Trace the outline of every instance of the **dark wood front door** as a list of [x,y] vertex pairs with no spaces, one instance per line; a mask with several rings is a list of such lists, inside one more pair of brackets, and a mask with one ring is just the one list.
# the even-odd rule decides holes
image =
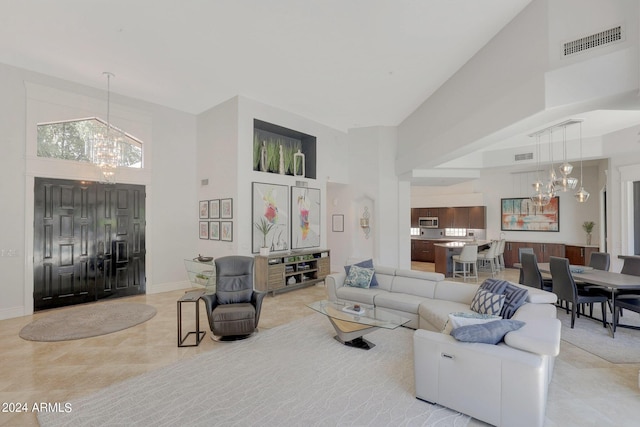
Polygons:
[[36,178],[34,200],[34,309],[38,310],[93,301],[103,298],[119,297],[145,293],[145,197],[144,186],[121,184],[108,184]]

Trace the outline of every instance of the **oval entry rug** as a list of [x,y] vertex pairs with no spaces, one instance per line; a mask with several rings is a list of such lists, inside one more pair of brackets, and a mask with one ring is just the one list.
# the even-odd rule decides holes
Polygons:
[[137,303],[108,303],[106,304],[92,304],[58,311],[35,320],[26,326],[20,331],[19,336],[25,340],[54,342],[79,339],[108,334],[140,324],[152,318],[156,313],[156,309],[149,305]]

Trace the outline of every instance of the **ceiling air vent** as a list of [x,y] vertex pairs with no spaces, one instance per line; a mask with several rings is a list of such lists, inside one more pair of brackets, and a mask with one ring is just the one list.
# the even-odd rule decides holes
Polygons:
[[532,160],[533,158],[533,153],[524,153],[522,154],[516,154],[515,157],[515,161]]
[[618,26],[592,35],[591,35],[572,41],[563,44],[563,56],[566,57],[582,52],[589,49],[601,46],[620,41],[622,40],[622,26]]

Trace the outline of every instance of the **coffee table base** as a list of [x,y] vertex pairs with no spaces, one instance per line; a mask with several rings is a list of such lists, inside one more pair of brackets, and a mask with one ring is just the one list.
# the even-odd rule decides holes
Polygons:
[[364,334],[369,333],[377,329],[377,327],[359,324],[329,317],[329,319],[337,334],[334,338],[339,342],[348,346],[368,350],[376,346],[374,344],[363,338]]

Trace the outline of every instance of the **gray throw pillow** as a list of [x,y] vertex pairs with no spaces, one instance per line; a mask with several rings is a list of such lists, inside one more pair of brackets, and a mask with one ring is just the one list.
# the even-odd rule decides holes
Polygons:
[[487,278],[480,286],[480,288],[492,293],[497,294],[503,294],[505,290],[509,284],[509,282],[504,280],[493,278]]
[[[368,259],[355,264],[352,264],[359,267],[371,269],[374,269],[373,261],[372,259]],[[372,287],[376,287],[378,286],[378,282],[374,270],[374,273],[371,282],[369,286]],[[344,267],[347,275],[349,274],[352,265],[347,265]]]
[[455,329],[450,333],[457,341],[477,343],[496,344],[502,341],[505,335],[509,332],[519,329],[525,325],[525,322],[509,319],[503,319],[489,322],[487,323],[464,326]]
[[505,296],[505,300],[500,313],[503,319],[509,319],[513,316],[520,306],[524,304],[527,298],[528,294],[527,290],[514,285],[509,283],[506,287],[503,293]]

